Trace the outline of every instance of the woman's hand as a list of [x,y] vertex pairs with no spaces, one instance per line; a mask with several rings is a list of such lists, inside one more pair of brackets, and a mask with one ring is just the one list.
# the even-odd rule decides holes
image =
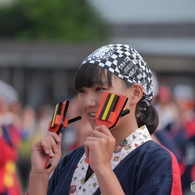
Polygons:
[[31,158],[32,167],[32,171],[41,171],[45,170],[45,163],[48,156],[48,155],[53,158],[52,165],[47,171],[50,173],[54,170],[58,163],[61,157],[61,142],[62,134],[57,135],[56,133],[49,133],[46,137],[37,142],[37,143],[33,145],[32,149]]
[[86,156],[89,157],[90,166],[95,173],[97,178],[100,189],[102,194],[106,194],[104,195],[111,194],[124,195],[123,189],[122,188],[118,180],[118,179],[112,169],[111,164],[111,160],[115,145],[116,142],[110,131],[106,126],[102,125],[95,127],[95,128],[92,133],[91,136],[86,139],[85,144],[84,142]]
[[[28,194],[33,195],[43,195],[47,194],[47,189],[50,175],[53,172],[57,165],[61,157],[61,143],[62,135],[61,133],[58,135],[54,133],[49,133],[46,137],[37,142],[37,143],[33,145],[31,155],[31,161],[32,167],[29,180],[28,193]],[[52,164],[50,168],[45,168],[46,159],[48,158],[48,155],[53,158]]]
[[94,172],[97,172],[101,170],[101,171],[108,168],[110,169],[111,167],[111,160],[113,152],[115,145],[115,139],[112,135],[110,131],[106,126],[102,125],[95,127],[95,128],[90,136],[86,139],[85,144],[84,142],[86,156],[90,158],[89,159],[90,165]]

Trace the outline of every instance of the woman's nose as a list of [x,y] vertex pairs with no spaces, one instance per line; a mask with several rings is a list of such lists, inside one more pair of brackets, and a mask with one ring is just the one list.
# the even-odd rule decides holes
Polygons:
[[94,94],[87,94],[84,101],[84,106],[87,107],[95,107],[97,104],[96,98]]

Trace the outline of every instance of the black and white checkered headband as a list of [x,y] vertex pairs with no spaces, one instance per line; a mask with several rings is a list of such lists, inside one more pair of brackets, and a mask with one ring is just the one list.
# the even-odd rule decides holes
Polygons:
[[97,65],[106,68],[106,69],[120,78],[130,83],[137,83],[141,85],[143,87],[144,91],[144,97],[142,101],[143,106],[146,107],[150,104],[153,96],[153,92],[152,75],[151,70],[148,68],[146,63],[138,52],[130,46],[129,45],[117,44],[111,44],[109,45],[103,46],[100,48],[96,50],[91,54],[82,62],[81,66],[84,64],[88,63]]

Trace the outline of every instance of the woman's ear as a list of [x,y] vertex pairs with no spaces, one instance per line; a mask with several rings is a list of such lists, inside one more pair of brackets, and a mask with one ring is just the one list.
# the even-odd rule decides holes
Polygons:
[[131,88],[132,92],[131,90],[132,97],[131,95],[131,103],[133,104],[137,104],[141,99],[143,95],[143,87],[139,84],[135,83]]

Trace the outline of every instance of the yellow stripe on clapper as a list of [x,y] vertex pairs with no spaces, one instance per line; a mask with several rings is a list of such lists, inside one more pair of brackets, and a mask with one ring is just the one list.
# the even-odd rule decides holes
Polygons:
[[55,123],[56,116],[58,112],[59,107],[59,103],[57,104],[56,104],[55,108],[52,119],[51,127],[54,127]]
[[115,96],[115,94],[111,94],[111,95],[108,102],[103,115],[102,118],[102,120],[105,120],[107,116],[113,101]]

